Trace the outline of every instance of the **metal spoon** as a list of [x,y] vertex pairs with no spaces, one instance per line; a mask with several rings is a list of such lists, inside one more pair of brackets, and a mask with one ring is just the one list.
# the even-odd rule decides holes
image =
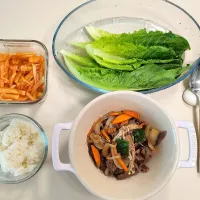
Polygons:
[[189,83],[190,90],[195,94],[196,94],[197,98],[197,104],[196,104],[198,108],[199,112],[198,124],[197,131],[198,148],[197,165],[197,170],[199,174],[200,172],[200,146],[199,148],[200,140],[200,66],[198,66],[194,71],[191,76]]

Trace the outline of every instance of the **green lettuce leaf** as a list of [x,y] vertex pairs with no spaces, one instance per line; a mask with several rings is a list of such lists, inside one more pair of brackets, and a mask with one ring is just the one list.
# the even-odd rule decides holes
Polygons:
[[148,33],[146,29],[141,29],[132,33],[113,34],[96,28],[91,26],[90,26],[88,31],[91,36],[96,40],[97,40],[104,37],[104,40],[107,36],[108,37],[113,40],[112,41],[113,45],[117,40],[117,43],[132,43],[136,45],[141,45],[149,47],[152,46],[161,46],[169,48],[171,48],[175,51],[180,55],[182,55],[182,54],[185,50],[190,49],[190,46],[187,40],[183,37],[179,35],[175,34],[170,31],[166,33],[164,33],[160,31],[149,31]]
[[103,68],[98,67],[100,68],[83,67],[75,62],[71,58],[64,57],[66,64],[68,68],[75,77],[84,82],[92,86],[98,87],[102,89],[109,90],[143,90],[161,87],[168,84],[173,82],[179,76],[190,67],[172,69],[170,70],[166,70],[158,65],[152,64],[146,65],[134,71],[130,72],[121,71]]
[[86,51],[90,50],[95,55],[99,57],[104,58],[105,54],[107,54],[107,59],[108,59],[110,55],[112,60],[112,56],[116,56],[121,58],[124,59],[131,59],[135,58],[140,59],[169,59],[176,58],[176,54],[174,50],[172,49],[160,46],[153,46],[149,47],[138,45],[137,46],[133,44],[129,43],[116,43],[110,43],[108,38],[105,39],[103,38],[90,44],[86,45]]
[[92,42],[70,42],[70,46],[71,45],[75,47],[78,47],[84,49],[85,49],[86,45],[90,44]]
[[100,58],[96,56],[95,57],[94,50],[95,49],[90,48],[90,45],[87,45],[86,49],[88,54],[100,65],[106,68],[118,70],[122,70],[131,71],[135,68],[132,67],[132,65],[128,65],[124,64],[124,65],[119,64],[115,64],[107,62]]
[[89,57],[84,56],[80,56],[76,54],[74,54],[63,49],[59,52],[65,57],[66,57],[70,58],[84,66],[89,67],[99,67],[99,65],[94,61],[96,60],[94,60]]
[[102,37],[107,37],[116,35],[118,34],[113,34],[103,30],[96,28],[93,26],[86,26],[85,28],[90,36],[95,40],[97,40],[101,38]]

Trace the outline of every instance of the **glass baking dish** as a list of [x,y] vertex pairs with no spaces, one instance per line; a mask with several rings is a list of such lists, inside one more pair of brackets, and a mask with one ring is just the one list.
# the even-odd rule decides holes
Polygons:
[[44,90],[43,95],[38,99],[34,101],[4,101],[0,100],[0,105],[3,104],[31,104],[40,103],[44,101],[46,97],[47,93],[48,74],[48,51],[45,45],[42,43],[36,40],[14,40],[4,39],[0,39],[0,53],[11,53],[26,52],[35,53],[44,57],[45,59],[45,63]]
[[74,52],[78,54],[85,53],[81,48],[74,48],[71,44],[74,42],[84,42],[91,41],[91,38],[89,37],[85,27],[90,25],[114,33],[133,32],[133,31],[145,28],[149,31],[154,30],[159,30],[165,32],[169,30],[186,38],[190,44],[191,50],[186,52],[184,56],[184,64],[191,64],[191,68],[184,74],[183,74],[171,83],[161,87],[153,89],[148,89],[140,91],[142,93],[151,93],[160,91],[169,88],[182,81],[192,73],[198,65],[194,61],[199,58],[200,52],[200,47],[197,43],[200,37],[200,27],[197,21],[187,11],[175,4],[167,0],[122,0],[90,0],[77,7],[65,16],[58,26],[54,34],[52,45],[52,49],[54,57],[58,65],[64,72],[67,75],[72,79],[91,90],[102,93],[106,93],[115,90],[107,90],[83,81],[74,76],[73,74],[66,65],[60,51],[62,49]]

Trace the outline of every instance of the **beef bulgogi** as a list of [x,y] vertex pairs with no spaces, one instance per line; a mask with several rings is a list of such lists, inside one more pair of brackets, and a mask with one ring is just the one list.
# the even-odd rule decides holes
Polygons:
[[141,120],[139,113],[129,110],[125,110],[119,111],[110,112],[104,115],[94,122],[87,136],[88,152],[94,163],[106,176],[113,176],[120,180],[124,179],[137,174],[141,172],[145,173],[149,171],[147,164],[151,158],[157,147],[160,143],[166,136],[166,131],[160,131],[150,125],[146,122]]

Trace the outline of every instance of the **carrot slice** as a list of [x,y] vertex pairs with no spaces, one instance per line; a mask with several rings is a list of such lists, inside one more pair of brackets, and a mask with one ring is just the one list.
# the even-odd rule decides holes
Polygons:
[[106,140],[110,141],[110,138],[104,130],[101,131],[102,135],[106,138]]
[[112,121],[112,124],[117,124],[130,119],[133,117],[131,116],[126,114],[122,114],[118,116]]
[[114,112],[116,111],[112,112],[111,111],[110,116],[117,116],[123,113],[119,111],[120,112]]
[[128,169],[124,162],[121,158],[117,158],[117,160],[120,165],[124,170],[126,172],[128,172]]
[[116,128],[108,128],[107,131],[108,134],[115,133],[116,132]]
[[121,122],[120,127],[125,126],[123,125],[128,124],[128,120]]
[[[116,157],[117,161],[121,167],[122,167],[125,172],[128,172],[128,169],[124,162],[121,158],[117,157]],[[114,156],[116,156],[118,155],[116,147],[114,147],[113,151],[114,149],[113,153],[114,151]]]
[[100,167],[101,162],[100,158],[100,154],[96,147],[93,145],[91,145],[92,153],[95,161],[98,167]]
[[124,110],[123,113],[133,117],[134,118],[139,120],[140,118],[140,117],[139,113],[138,113],[134,111],[128,110]]

